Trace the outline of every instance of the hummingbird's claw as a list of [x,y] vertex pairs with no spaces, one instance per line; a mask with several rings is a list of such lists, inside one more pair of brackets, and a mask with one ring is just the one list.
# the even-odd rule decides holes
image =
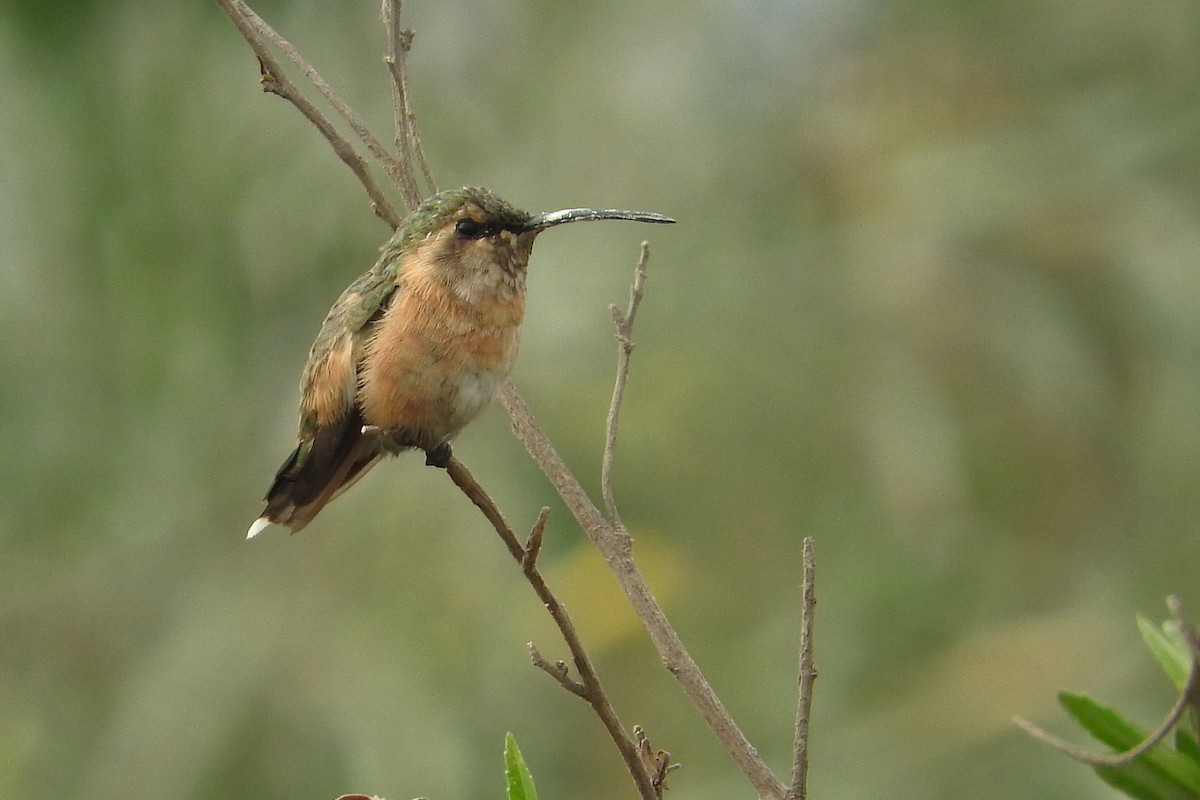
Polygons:
[[426,465],[444,469],[447,467],[452,457],[451,445],[447,442],[443,442],[434,448],[426,451]]

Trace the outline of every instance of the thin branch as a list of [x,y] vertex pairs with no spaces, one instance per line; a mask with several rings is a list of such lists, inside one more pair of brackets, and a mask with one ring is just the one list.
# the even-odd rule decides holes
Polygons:
[[382,16],[387,34],[387,47],[385,61],[392,79],[392,88],[396,151],[399,157],[400,170],[397,184],[409,209],[414,209],[421,201],[422,197],[412,169],[410,155],[412,151],[411,134],[413,130],[408,114],[406,70],[406,56],[411,46],[414,31],[400,28],[401,0],[383,0]]
[[570,691],[584,698],[600,719],[620,753],[643,799],[658,800],[651,778],[644,769],[634,742],[625,730],[610,702],[570,616],[549,588],[537,567],[536,561],[520,543],[492,499],[461,462],[452,456],[446,467],[447,474],[465,495],[477,506],[491,523],[553,619],[570,651],[580,678],[581,693],[566,682],[565,664],[561,675],[553,665],[548,665],[531,645],[531,656],[535,664],[553,676]]
[[267,25],[239,0],[216,0],[246,40],[259,60],[263,90],[277,95],[292,103],[302,115],[312,123],[329,143],[340,160],[348,166],[361,182],[372,202],[373,211],[394,230],[401,224],[401,219],[378,184],[371,176],[366,162],[338,132],[331,122],[313,105],[287,77],[282,67],[274,58],[252,20],[257,19],[263,26]]
[[708,726],[761,797],[779,800],[785,796],[787,789],[774,775],[725,708],[674,630],[649,588],[632,557],[632,542],[627,530],[606,520],[562,459],[513,384],[507,380],[499,389],[498,397],[511,419],[514,433],[550,481],[577,521],[601,553],[646,629],[666,668],[673,674]]
[[583,684],[569,677],[569,671],[564,661],[560,660],[551,663],[546,660],[533,642],[528,642],[527,646],[532,664],[537,668],[541,669],[552,677],[570,692],[582,698],[587,699],[587,689]]
[[1181,603],[1177,597],[1173,596],[1167,598],[1168,607],[1192,651],[1192,664],[1184,687],[1176,701],[1159,727],[1133,748],[1119,753],[1103,754],[1086,751],[1057,737],[1031,722],[1020,717],[1015,717],[1014,722],[1032,737],[1077,761],[1091,766],[1116,767],[1127,765],[1151,750],[1167,737],[1189,707],[1200,701],[1200,644],[1195,631],[1183,617]]
[[602,494],[609,520],[615,525],[621,525],[613,491],[613,468],[618,431],[618,420],[628,376],[634,344],[631,338],[634,320],[643,295],[650,243],[643,241],[631,286],[627,310],[623,313],[615,304],[608,306],[614,322],[617,345],[617,365],[612,398],[606,422],[606,434],[602,462]]
[[411,29],[400,29],[399,24],[401,0],[384,0],[383,10],[385,23],[388,31],[389,48],[386,63],[393,81],[393,107],[397,149],[406,180],[416,192],[418,203],[422,195],[414,173],[418,168],[425,185],[425,193],[431,195],[437,193],[437,187],[428,163],[416,123],[416,117],[412,106],[407,65],[407,56],[411,49],[414,33]]
[[427,192],[431,195],[436,194],[438,190],[436,182],[433,177],[419,132],[416,123],[416,117],[411,102],[411,92],[409,88],[407,68],[401,71],[402,86],[405,99],[404,107],[406,123],[410,132],[409,138],[412,145],[410,156],[416,163],[420,170],[425,183]]
[[816,673],[813,657],[813,620],[816,604],[815,581],[815,562],[812,537],[804,537],[803,544],[802,603],[799,654],[799,687],[794,739],[794,756],[790,790],[787,796],[788,800],[805,800],[807,793],[807,776],[809,757],[809,745],[810,717]]
[[[1121,753],[1103,754],[1089,752],[1075,746],[1057,737],[1033,723],[1021,717],[1015,717],[1013,721],[1029,735],[1075,760],[1091,766],[1119,767],[1132,762],[1159,744],[1172,730],[1190,704],[1189,696],[1186,692],[1181,694],[1161,725],[1144,740],[1135,747]],[[1194,684],[1194,678],[1189,677],[1189,688]],[[1197,674],[1194,668],[1191,675]]]
[[388,152],[360,118],[295,47],[241,0],[217,0],[246,36],[243,23],[254,32],[259,42],[266,41],[279,50],[303,75],[349,125],[351,129],[368,150],[374,156],[394,182],[399,184],[402,168],[396,158]]
[[649,247],[644,243],[631,292],[629,313],[614,312],[619,341],[625,336],[619,348],[618,384],[610,410],[603,476],[605,501],[611,510],[609,520],[604,517],[565,463],[513,384],[508,380],[499,388],[498,397],[510,417],[514,433],[555,488],[577,521],[602,555],[647,631],[668,671],[673,674],[708,726],[762,798],[780,799],[786,796],[787,790],[758,754],[705,678],[654,597],[632,556],[632,538],[617,517],[611,489],[612,458],[615,445],[616,419],[628,370],[628,356],[633,344],[629,338],[634,314],[641,298]]
[[465,466],[452,456],[446,467],[446,472],[460,489],[480,510],[496,530],[509,552],[519,564],[523,563],[526,553],[501,512],[494,502]]
[[292,103],[318,130],[334,149],[335,153],[358,177],[372,202],[372,210],[394,230],[403,222],[381,188],[371,176],[366,162],[336,130],[328,120],[299,91],[279,70],[278,64],[273,62],[269,64],[260,57],[261,81],[264,92],[275,94]]
[[667,668],[676,678],[705,721],[762,797],[777,797],[785,795],[785,788],[762,760],[726,709],[686,649],[642,577],[632,556],[632,540],[619,517],[613,489],[613,470],[619,418],[633,350],[632,331],[637,311],[643,298],[649,252],[649,244],[643,241],[631,285],[627,310],[623,314],[615,305],[609,307],[614,321],[618,346],[616,375],[612,400],[606,423],[606,438],[602,464],[602,494],[608,518],[597,523],[599,512],[534,420],[531,413],[510,383],[502,386],[500,398],[513,421],[514,430],[603,555],[647,630]]
[[541,549],[545,529],[550,511],[549,507],[542,507],[537,517],[524,547],[524,553],[522,557],[521,564],[523,570],[531,569],[535,565]]

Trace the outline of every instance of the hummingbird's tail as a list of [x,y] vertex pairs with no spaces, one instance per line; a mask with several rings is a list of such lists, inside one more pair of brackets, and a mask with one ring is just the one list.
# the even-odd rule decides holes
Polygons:
[[358,414],[352,412],[336,424],[319,429],[313,436],[302,441],[281,466],[266,496],[266,506],[262,514],[250,527],[246,538],[252,538],[272,523],[283,525],[294,533],[302,529],[330,502],[351,486],[381,458],[377,438],[362,434],[363,421]]

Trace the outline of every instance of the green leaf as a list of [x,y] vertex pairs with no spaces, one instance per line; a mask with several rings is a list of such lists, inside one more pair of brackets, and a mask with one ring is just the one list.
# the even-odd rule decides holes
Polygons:
[[1135,725],[1127,721],[1111,709],[1100,704],[1088,697],[1064,691],[1059,693],[1059,701],[1070,715],[1086,730],[1096,738],[1118,751],[1125,751],[1139,744],[1144,738],[1144,732]]
[[[1127,751],[1144,741],[1146,733],[1138,727],[1127,721],[1114,711],[1085,696],[1062,691],[1059,696],[1060,702],[1071,716],[1092,735],[1119,752]],[[1200,796],[1200,764],[1160,742],[1136,762],[1150,767],[1188,793]]]
[[1150,768],[1136,763],[1122,767],[1107,767],[1099,766],[1094,768],[1099,777],[1112,787],[1137,800],[1186,800],[1192,796],[1173,782],[1167,780]]
[[505,759],[505,772],[508,800],[538,800],[532,777],[522,757],[513,734],[509,731],[506,735],[504,755]]
[[1182,728],[1177,728],[1175,732],[1175,742],[1176,750],[1199,764],[1200,764],[1200,746],[1194,734]]
[[1145,643],[1177,689],[1182,691],[1186,683],[1191,667],[1191,655],[1188,645],[1178,627],[1173,621],[1163,622],[1160,628],[1142,616],[1138,614],[1137,623]]

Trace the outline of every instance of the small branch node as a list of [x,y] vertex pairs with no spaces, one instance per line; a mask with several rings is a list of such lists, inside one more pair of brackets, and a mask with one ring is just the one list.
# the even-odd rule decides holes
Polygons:
[[529,642],[527,646],[529,651],[531,662],[534,666],[542,670],[555,679],[559,684],[572,693],[587,700],[587,689],[583,684],[569,677],[569,668],[563,660],[557,660],[552,663],[546,660],[533,642]]
[[524,554],[521,561],[522,570],[527,574],[534,569],[543,543],[544,533],[550,511],[549,507],[542,507],[537,517],[524,547]]
[[260,56],[258,60],[260,71],[260,84],[261,88],[264,93],[273,94],[287,98],[282,92],[278,81],[271,69]]

